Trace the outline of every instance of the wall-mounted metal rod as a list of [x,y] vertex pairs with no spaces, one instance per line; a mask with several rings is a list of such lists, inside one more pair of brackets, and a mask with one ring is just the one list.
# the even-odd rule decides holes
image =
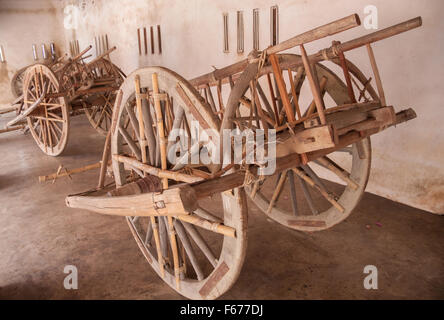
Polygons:
[[237,52],[239,53],[243,53],[244,51],[244,29],[243,12],[241,11],[237,11]]
[[0,62],[2,62],[2,63],[6,61],[3,47],[4,46],[0,45]]
[[162,52],[161,36],[161,32],[160,25],[157,25],[157,29],[158,43],[158,49],[160,55]]
[[139,51],[139,55],[142,55],[141,45],[140,32],[140,28],[137,29],[138,46]]
[[224,43],[223,44],[223,51],[224,53],[228,53],[229,52],[229,48],[228,31],[228,13],[223,13],[223,35],[224,33],[223,39]]
[[105,38],[106,50],[109,50],[109,45],[108,38],[107,34],[105,34]]
[[54,60],[56,59],[56,54],[55,45],[54,43],[50,43],[50,49],[51,55],[51,59]]
[[47,55],[46,48],[45,44],[43,44],[41,45],[42,51],[42,53],[43,59],[47,59]]
[[94,38],[95,52],[96,57],[99,55],[98,50],[98,46],[97,39],[96,35]]
[[259,50],[259,9],[257,8],[255,9],[253,9],[253,49],[255,50]]
[[147,37],[147,34],[146,27],[143,28],[144,43],[145,55],[149,54],[148,53]]
[[270,9],[270,45],[273,46],[278,44],[279,42],[279,27],[278,10],[278,6],[272,6]]
[[38,59],[37,51],[36,46],[34,43],[32,46],[33,57],[36,62]]
[[154,42],[154,33],[153,26],[151,26],[150,28],[150,32],[151,48],[151,53],[153,54],[155,53]]

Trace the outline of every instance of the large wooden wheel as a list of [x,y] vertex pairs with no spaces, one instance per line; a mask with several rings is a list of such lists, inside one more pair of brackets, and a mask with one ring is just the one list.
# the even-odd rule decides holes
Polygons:
[[[298,166],[272,176],[265,176],[265,179],[246,188],[247,193],[258,207],[270,218],[290,228],[305,231],[317,231],[327,229],[347,218],[358,203],[364,191],[369,177],[371,157],[370,139],[367,139],[302,166]],[[259,77],[256,64],[251,64],[239,78],[230,95],[224,115],[222,128],[232,128],[238,126],[240,122],[231,120],[243,114],[250,114],[252,100],[263,109],[258,112],[266,115],[270,124],[263,121],[252,122],[256,127],[263,129],[264,125],[271,128],[276,127],[275,121],[280,121],[279,126],[285,126],[287,120],[280,96],[273,78],[272,68],[268,66],[261,69]],[[300,101],[301,91],[309,90],[303,67],[292,69],[301,62],[298,55],[279,55],[279,63],[287,82],[288,89],[292,83],[294,91],[288,93],[291,102],[294,106],[293,96],[297,97],[302,114],[309,112],[310,106],[314,107],[314,101]],[[329,69],[319,63],[315,68],[327,107],[350,103],[347,88],[340,78]],[[364,89],[359,96],[360,100],[377,99],[377,95],[361,72],[350,63],[349,68],[355,79]],[[276,133],[278,137],[289,133],[284,131]],[[276,109],[280,115],[274,117]],[[325,179],[332,179],[337,183],[333,183]],[[258,80],[253,87],[253,83],[257,76]],[[249,125],[245,121],[244,128]]]
[[[212,228],[199,226],[176,218],[158,217],[127,217],[128,224],[140,249],[148,262],[164,281],[183,296],[194,299],[215,299],[228,290],[236,280],[240,272],[244,259],[246,247],[247,207],[243,188],[237,188],[203,199],[199,199],[198,208],[192,215],[210,221],[213,226],[217,224],[235,228],[235,237],[220,234]],[[164,127],[166,137],[172,129],[189,129],[192,121],[199,121],[200,127],[217,129],[219,125],[218,120],[211,112],[197,92],[187,81],[177,74],[167,69],[159,67],[148,67],[136,71],[129,75],[120,88],[115,106],[115,124],[112,129],[111,148],[112,155],[125,155],[159,168],[163,166],[159,148],[159,128]],[[113,156],[113,173],[118,187],[145,176],[139,169],[119,161]],[[211,168],[201,163],[177,165],[167,162],[166,167],[170,170],[189,173],[207,178]],[[157,75],[159,94],[161,100],[160,113],[155,112],[153,96],[153,74]],[[136,101],[135,83],[140,89],[140,106]],[[141,142],[139,124],[143,124],[143,135],[148,143]],[[173,180],[168,180],[168,186],[173,187],[179,183]],[[199,150],[198,143],[195,148],[191,147],[186,150]],[[145,99],[147,92],[150,98]]]
[[37,144],[44,153],[51,156],[56,156],[62,153],[66,145],[68,137],[69,120],[68,107],[64,96],[55,97],[50,97],[50,94],[59,94],[59,83],[56,76],[47,66],[40,64],[35,64],[27,69],[24,80],[23,89],[24,87],[24,110],[31,106],[41,95],[45,87],[46,89],[46,96],[41,102],[38,108],[27,117],[28,126],[33,137]]
[[[115,91],[108,91],[99,94],[99,99],[93,99],[93,103],[87,103],[84,108],[86,117],[96,131],[105,136],[111,125],[112,112],[116,96]],[[100,59],[88,68],[92,77],[96,83],[102,83],[105,85],[111,85],[116,88],[120,87],[126,75],[116,66],[106,59]]]

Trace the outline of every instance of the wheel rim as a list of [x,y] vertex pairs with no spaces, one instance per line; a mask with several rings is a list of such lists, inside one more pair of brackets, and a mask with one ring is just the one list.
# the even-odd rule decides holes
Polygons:
[[[169,232],[169,221],[164,217],[155,217],[155,222],[159,229],[159,248],[153,235],[153,222],[152,218],[126,217],[127,221],[131,231],[140,249],[148,262],[162,278],[157,254],[159,249],[164,260],[168,262],[165,266],[165,273],[163,280],[175,290],[186,297],[194,299],[215,299],[228,290],[235,282],[239,274],[244,260],[246,247],[246,231],[247,213],[245,192],[241,187],[220,194],[207,199],[199,200],[199,209],[193,213],[217,221],[236,230],[236,237],[232,238],[212,232],[173,218],[174,228],[179,249],[179,260],[181,264],[181,277],[179,289],[175,282],[175,274],[171,264],[172,247]],[[115,108],[118,112],[116,126],[112,128],[111,154],[130,154],[139,159],[140,146],[137,135],[138,121],[135,106],[134,83],[136,75],[140,78],[140,85],[143,90],[152,91],[151,77],[154,72],[158,75],[160,92],[166,95],[170,105],[163,104],[166,122],[168,122],[167,112],[169,107],[178,118],[180,113],[178,108],[183,108],[183,119],[180,126],[185,127],[194,117],[175,89],[179,82],[186,94],[194,104],[202,117],[206,119],[211,128],[218,129],[218,123],[193,87],[184,79],[175,73],[167,69],[158,67],[151,67],[137,70],[128,76],[120,88],[122,99],[117,99]],[[144,176],[133,170],[125,170],[123,164],[113,160],[113,171],[117,186],[122,186],[130,181],[128,177],[139,175]],[[148,162],[155,166],[159,166],[155,152],[155,148],[148,147]],[[151,102],[144,106],[151,116],[143,119],[155,119]],[[222,208],[218,212],[210,208]],[[187,170],[186,166],[180,170]],[[169,164],[170,170],[173,165]]]
[[[336,186],[324,180],[319,173],[323,168],[311,162],[304,166],[298,166],[282,173],[267,177],[262,181],[246,187],[247,193],[253,201],[268,217],[289,228],[304,231],[318,231],[327,229],[347,218],[360,200],[368,180],[370,170],[371,158],[370,139],[366,139],[346,148],[340,152],[331,154],[319,160],[340,167],[347,179],[352,179],[350,183]],[[258,67],[254,66],[246,70],[239,78],[229,98],[222,126],[227,129],[234,125],[227,120],[236,115],[236,110],[243,104],[239,102],[239,98],[247,100],[252,97],[250,83],[256,76]],[[331,99],[334,106],[348,103],[347,87],[331,70],[317,63],[316,68],[318,79],[327,78],[323,89]],[[301,58],[296,55],[280,55],[280,65],[284,75],[288,74],[294,80],[297,97],[299,97],[304,83],[304,75],[303,68],[294,71],[290,66],[297,65]],[[271,67],[264,67],[258,79],[262,91],[271,84],[274,94],[278,96],[278,92],[271,82],[263,81],[267,74],[272,74]],[[268,105],[273,106],[271,99],[273,95],[270,90],[264,94],[256,93],[263,108],[266,103],[265,99],[269,98]],[[352,65],[351,72],[362,85],[366,80],[356,67]],[[369,86],[365,96],[375,98],[375,91]],[[341,182],[336,176],[335,182]],[[287,120],[283,116],[283,124]],[[299,102],[300,108],[305,107]],[[303,108],[300,113],[305,113]]]
[[[67,105],[64,97],[59,97],[55,98],[44,98],[39,106],[27,119],[28,126],[33,137],[37,144],[44,153],[51,156],[56,156],[62,153],[66,145],[68,137],[69,118]],[[27,69],[24,82],[24,108],[25,110],[36,101],[41,94],[43,86],[47,87],[47,95],[59,93],[59,84],[57,78],[49,68],[44,65],[36,64]]]
[[[86,117],[97,132],[105,136],[111,126],[112,118],[112,112],[116,96],[115,90],[100,95],[100,99],[95,100],[100,102],[84,106],[84,108]],[[96,80],[105,79],[114,79],[114,83],[112,85],[117,89],[123,82],[125,75],[114,65],[106,59],[101,59],[89,67],[91,76]]]

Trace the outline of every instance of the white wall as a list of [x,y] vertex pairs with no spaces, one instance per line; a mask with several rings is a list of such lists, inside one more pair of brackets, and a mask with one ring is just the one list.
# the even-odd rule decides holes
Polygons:
[[[139,67],[149,65],[160,65],[171,68],[188,79],[212,70],[211,66],[222,67],[245,58],[252,47],[252,8],[260,8],[260,45],[262,49],[269,45],[269,7],[275,4],[279,5],[280,41],[312,28],[356,12],[364,19],[363,7],[370,4],[377,5],[379,16],[379,28],[384,28],[420,15],[423,19],[423,27],[374,44],[374,49],[381,73],[388,103],[398,110],[413,106],[419,118],[395,128],[391,128],[373,137],[373,162],[368,191],[406,204],[436,213],[444,213],[444,136],[441,129],[444,95],[443,88],[444,64],[442,56],[444,49],[444,20],[440,17],[444,12],[444,0],[415,1],[395,0],[335,0],[278,0],[274,1],[256,0],[226,0],[222,1],[196,0],[179,1],[175,0],[152,1],[142,0],[106,0],[72,1],[65,0],[64,5],[86,3],[80,11],[79,29],[65,32],[65,44],[74,37],[79,38],[81,48],[94,43],[94,35],[108,34],[110,46],[115,45],[119,48],[112,56],[112,60],[128,73]],[[161,24],[163,53],[139,57],[137,45],[137,27]],[[245,36],[245,54],[236,54],[236,10],[244,10]],[[348,53],[346,57],[354,62],[370,77],[371,71],[365,47]],[[222,53],[222,14],[225,10],[229,15],[230,39],[230,53]],[[334,39],[344,41],[370,32],[362,26],[337,35]],[[332,37],[306,46],[307,50],[312,53],[331,44]],[[299,53],[294,49],[289,52]]]
[[41,44],[45,43],[48,56],[50,58],[50,52],[49,43],[54,42],[58,52],[64,52],[64,38],[65,36],[62,23],[62,2],[51,0],[0,0],[0,43],[3,47],[6,59],[6,63],[0,63],[0,106],[7,104],[13,99],[10,88],[10,81],[12,77],[17,70],[35,62],[32,53],[32,44],[36,44],[39,59],[42,58]]

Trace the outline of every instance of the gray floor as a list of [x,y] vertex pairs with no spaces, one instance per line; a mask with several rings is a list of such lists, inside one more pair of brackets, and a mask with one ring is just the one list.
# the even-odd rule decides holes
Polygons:
[[[31,137],[15,132],[0,135],[1,160],[0,171],[0,299],[181,299],[181,296],[164,284],[145,262],[123,218],[105,216],[67,208],[63,198],[68,194],[84,191],[97,185],[98,170],[72,176],[72,180],[64,178],[54,183],[39,184],[37,176],[52,173],[61,165],[72,168],[96,162],[100,159],[104,138],[97,135],[84,117],[73,118],[67,149],[61,157],[53,158],[45,156],[38,148]],[[222,297],[228,299],[407,299],[444,298],[444,269],[444,218],[366,193],[355,211],[346,221],[329,230],[318,233],[302,233],[289,230],[268,220],[253,204],[249,202],[249,239],[247,255],[240,277],[231,290]],[[367,290],[363,288],[364,265],[376,265],[379,272],[379,290]],[[76,265],[79,272],[79,290],[64,290],[64,265]],[[0,117],[0,128],[7,118]]]

